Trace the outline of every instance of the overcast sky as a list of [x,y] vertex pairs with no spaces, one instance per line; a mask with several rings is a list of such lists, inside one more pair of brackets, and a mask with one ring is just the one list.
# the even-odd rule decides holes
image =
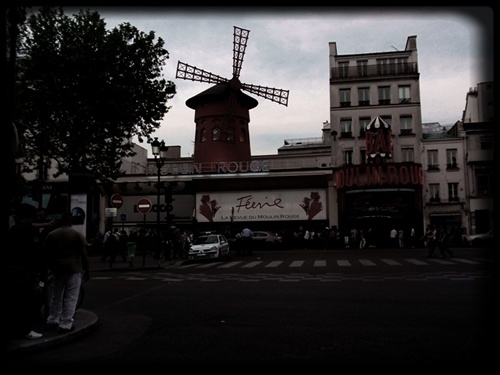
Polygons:
[[[181,156],[191,156],[194,150],[194,111],[185,105],[186,100],[209,88],[211,84],[175,79],[177,64],[179,60],[229,79],[232,75],[233,25],[250,30],[240,77],[240,82],[290,90],[288,107],[251,94],[260,104],[250,111],[250,142],[252,155],[277,154],[285,139],[321,137],[323,123],[330,120],[329,81],[329,42],[336,42],[339,55],[404,50],[408,36],[417,36],[422,121],[450,125],[461,119],[468,90],[481,82],[493,81],[493,41],[493,12],[487,7],[404,8],[346,8],[342,7],[310,8],[293,7],[289,8],[194,8],[111,7],[107,8],[95,8],[105,20],[109,29],[126,21],[144,32],[153,31],[164,40],[170,56],[164,69],[164,78],[175,82],[178,91],[174,99],[167,103],[172,107],[165,116],[160,129],[153,134],[168,145],[181,145]],[[142,143],[148,150],[151,156],[149,145]]]

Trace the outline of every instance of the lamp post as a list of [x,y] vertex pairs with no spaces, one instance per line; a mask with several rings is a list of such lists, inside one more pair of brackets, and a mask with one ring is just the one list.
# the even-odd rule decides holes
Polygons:
[[160,192],[161,188],[160,185],[161,169],[165,162],[166,156],[168,149],[165,145],[165,143],[162,139],[161,143],[156,136],[154,140],[151,144],[152,151],[157,169],[157,220],[156,224],[157,228],[157,233],[156,235],[157,239],[156,243],[158,254],[159,256],[161,247],[160,224]]

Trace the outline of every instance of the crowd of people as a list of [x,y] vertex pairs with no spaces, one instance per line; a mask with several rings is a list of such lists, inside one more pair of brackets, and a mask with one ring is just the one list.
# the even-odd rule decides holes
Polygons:
[[160,263],[163,261],[170,261],[174,259],[187,259],[187,253],[192,242],[193,238],[193,233],[188,230],[179,228],[175,226],[171,226],[168,230],[161,231],[158,235],[156,230],[149,228],[132,229],[128,230],[115,228],[106,230],[103,234],[99,233],[91,240],[90,251],[93,254],[101,254],[101,261],[110,263],[110,265],[118,261],[127,262],[130,267],[134,267],[137,256],[140,255],[152,256]]

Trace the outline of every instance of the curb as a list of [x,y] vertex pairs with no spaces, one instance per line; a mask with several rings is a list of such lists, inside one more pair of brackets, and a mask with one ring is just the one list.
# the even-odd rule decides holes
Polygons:
[[33,353],[57,346],[76,340],[84,336],[97,329],[99,320],[96,314],[87,310],[79,309],[76,313],[74,323],[75,330],[64,334],[61,334],[56,331],[50,331],[42,329],[38,330],[43,334],[42,338],[33,340],[27,339],[13,339],[8,342],[6,350],[7,354],[14,356],[29,353]]

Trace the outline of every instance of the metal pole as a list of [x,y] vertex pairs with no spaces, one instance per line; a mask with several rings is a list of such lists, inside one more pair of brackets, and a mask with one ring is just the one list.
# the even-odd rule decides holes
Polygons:
[[159,142],[156,136],[154,140],[151,144],[152,148],[152,152],[154,156],[157,169],[157,234],[157,239],[156,243],[157,249],[156,249],[158,257],[158,267],[160,267],[160,251],[161,247],[160,226],[160,184],[161,168],[164,164],[166,156],[166,152],[168,151],[168,147],[166,147],[164,141]]
[[160,263],[160,259],[161,255],[160,254],[161,245],[160,228],[160,181],[161,167],[162,165],[161,160],[162,162],[161,157],[156,160],[157,164],[157,245],[157,254],[159,258],[158,259],[158,266]]
[[[146,258],[146,254],[147,246],[146,248],[145,238],[147,237],[144,237],[142,240],[142,246],[143,256],[143,267],[145,266]],[[143,214],[143,225],[144,231],[145,232],[146,225],[146,214]],[[146,234],[144,233],[144,235]]]

